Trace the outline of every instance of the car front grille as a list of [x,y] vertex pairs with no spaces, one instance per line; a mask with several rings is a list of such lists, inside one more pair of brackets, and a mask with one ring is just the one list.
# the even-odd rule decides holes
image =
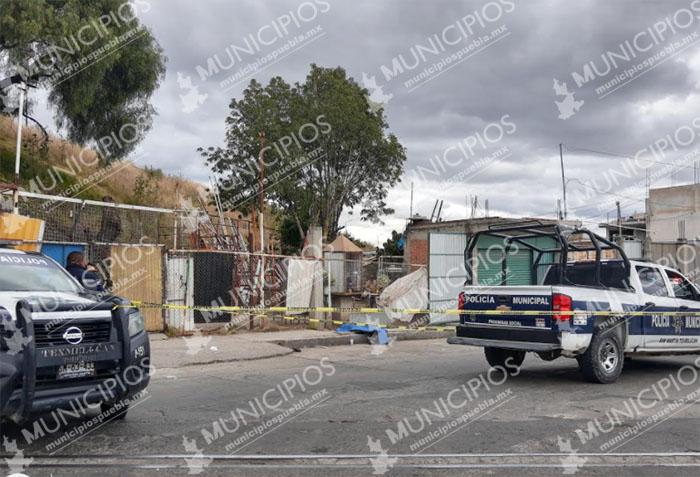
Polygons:
[[83,334],[83,338],[80,344],[90,344],[106,342],[110,341],[112,327],[110,321],[69,321],[58,324],[52,327],[45,326],[37,322],[34,323],[35,342],[37,347],[62,346],[72,344],[62,337],[69,328],[75,327],[79,328]]

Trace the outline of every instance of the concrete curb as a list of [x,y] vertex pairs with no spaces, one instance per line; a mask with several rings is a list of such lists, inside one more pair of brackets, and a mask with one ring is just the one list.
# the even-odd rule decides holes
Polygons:
[[[368,335],[359,333],[351,333],[341,335],[326,337],[283,340],[272,340],[267,343],[274,343],[295,350],[324,346],[341,346],[355,344],[370,344]],[[400,331],[389,331],[389,336],[397,341],[412,340],[422,340],[447,338],[454,335],[454,331],[421,331],[404,330]]]
[[[213,356],[195,356],[187,360],[174,360],[161,350],[152,350],[152,361],[154,366],[159,369],[171,369],[194,366],[235,362],[253,361],[286,356],[305,348],[343,346],[347,346],[356,344],[369,345],[370,343],[368,335],[359,333],[350,333],[317,337],[284,339],[271,339],[267,341],[258,341],[262,344],[279,345],[279,351],[271,351],[266,354],[254,356],[227,357]],[[409,340],[443,339],[454,335],[454,331],[447,331],[389,330],[390,337],[398,341]]]

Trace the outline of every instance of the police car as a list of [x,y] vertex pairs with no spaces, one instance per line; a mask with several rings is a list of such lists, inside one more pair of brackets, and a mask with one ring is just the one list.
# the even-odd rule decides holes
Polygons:
[[130,398],[143,390],[149,382],[150,358],[149,342],[141,313],[127,301],[107,293],[97,293],[85,289],[57,263],[45,255],[0,247],[0,418],[21,422],[33,414],[68,408],[73,412],[99,408],[109,418],[123,418],[126,414]]
[[[563,356],[576,359],[585,378],[592,382],[613,383],[623,370],[625,356],[652,355],[700,354],[700,290],[677,270],[649,262],[629,260],[618,245],[585,229],[569,229],[556,224],[537,224],[495,226],[472,237],[465,253],[468,282],[459,295],[458,308],[463,311],[455,336],[448,339],[449,343],[484,347],[487,360],[491,366],[520,366],[527,352],[534,352],[547,361]],[[508,268],[505,262],[512,251],[527,251],[533,256],[532,269],[533,285],[508,285]],[[479,286],[475,271],[485,266],[477,263],[489,255],[501,258],[492,266],[501,267],[504,273],[501,283]],[[479,241],[498,239],[503,253],[479,253]],[[592,256],[590,260],[568,260],[582,254]],[[615,255],[612,259],[604,260],[603,255]]]

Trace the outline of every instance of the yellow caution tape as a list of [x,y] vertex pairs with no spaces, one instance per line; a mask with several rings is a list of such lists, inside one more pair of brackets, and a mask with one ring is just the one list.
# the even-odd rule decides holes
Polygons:
[[[187,310],[207,312],[219,312],[253,314],[262,315],[272,313],[339,313],[362,314],[377,314],[387,312],[408,315],[422,314],[465,315],[472,315],[547,316],[551,315],[574,316],[640,316],[651,315],[672,316],[676,315],[685,316],[700,316],[700,310],[694,311],[627,311],[593,310],[554,311],[550,310],[504,310],[446,309],[441,310],[388,308],[363,308],[325,307],[285,307],[281,306],[267,307],[221,306],[193,306],[153,303],[137,301],[132,301],[130,305],[115,305],[114,308],[157,308],[179,310]],[[339,324],[347,322],[343,321],[336,320],[332,321]],[[297,319],[285,315],[284,319]]]

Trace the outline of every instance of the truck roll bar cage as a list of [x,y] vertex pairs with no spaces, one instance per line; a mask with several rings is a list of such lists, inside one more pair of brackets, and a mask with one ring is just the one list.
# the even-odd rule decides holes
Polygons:
[[[628,274],[631,270],[630,262],[621,246],[584,228],[563,226],[557,223],[544,223],[538,220],[498,224],[491,225],[488,229],[477,232],[470,238],[464,253],[464,262],[467,275],[466,285],[474,285],[474,252],[480,237],[490,237],[502,239],[504,247],[501,262],[502,269],[505,270],[505,262],[510,248],[514,243],[535,252],[535,259],[532,265],[533,276],[537,276],[536,272],[544,255],[548,253],[559,253],[559,284],[571,284],[568,280],[565,273],[569,252],[595,252],[595,283],[604,288],[601,278],[601,264],[602,252],[606,250],[613,250],[618,253]],[[556,245],[550,248],[543,248],[527,241],[535,238],[550,238]],[[571,242],[570,238],[577,235],[587,237],[588,242]],[[506,280],[504,275],[501,285]]]

